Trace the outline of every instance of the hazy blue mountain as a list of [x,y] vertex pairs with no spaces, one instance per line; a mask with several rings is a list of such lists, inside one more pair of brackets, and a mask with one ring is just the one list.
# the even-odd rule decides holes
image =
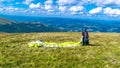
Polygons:
[[82,31],[83,28],[88,28],[88,31],[95,32],[120,32],[120,20],[110,20],[112,19],[108,20],[104,20],[100,19],[102,20],[92,19],[87,19],[73,18],[66,18],[52,17],[36,17],[22,16],[14,16],[0,15],[3,17],[13,20],[20,22],[40,22],[42,23],[53,27],[56,28],[67,31],[78,32]]
[[10,20],[2,18],[0,18],[0,25],[9,24],[15,23],[15,21]]
[[21,22],[21,23],[9,20],[8,19],[0,18],[0,32],[7,32],[11,33],[18,32],[18,33],[23,32],[58,32],[63,31],[57,28],[51,27],[47,25],[39,23],[31,22],[33,23],[27,22]]

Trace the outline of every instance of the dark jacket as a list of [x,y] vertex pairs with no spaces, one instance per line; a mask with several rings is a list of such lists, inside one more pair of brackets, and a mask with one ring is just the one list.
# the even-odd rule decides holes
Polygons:
[[89,36],[87,31],[83,31],[82,34],[83,37],[87,37],[88,39]]

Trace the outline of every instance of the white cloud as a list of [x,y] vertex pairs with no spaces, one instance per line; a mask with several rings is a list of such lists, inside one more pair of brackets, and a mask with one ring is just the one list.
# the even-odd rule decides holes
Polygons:
[[71,14],[79,14],[83,13],[84,7],[82,6],[73,6],[69,9]]
[[3,8],[0,8],[0,12],[3,11]]
[[53,5],[53,1],[52,0],[48,0],[44,2],[44,9],[48,11],[53,11],[53,7],[54,9]]
[[[41,13],[49,14],[49,12],[52,13],[53,11],[53,14],[59,14],[59,13],[63,15],[76,14],[80,14],[85,13],[87,16],[87,14],[90,15],[95,14],[97,15],[99,13],[107,15],[111,15],[114,16],[112,15],[120,16],[120,0],[44,0],[44,3],[41,2],[41,0],[39,0],[39,2],[35,0],[22,0],[24,1],[20,0],[22,1],[8,0],[0,0],[0,10],[1,14],[3,12],[10,13],[11,11],[11,14],[15,12],[15,13],[17,12],[19,13],[24,11],[24,13],[28,14],[28,12],[31,13],[36,14],[38,13],[43,14]],[[93,7],[95,6],[99,6],[96,8],[94,8],[89,11],[87,11],[88,9],[87,7],[86,10],[87,8],[86,12],[85,9],[84,5],[87,6]],[[16,8],[14,7],[18,7],[20,6],[16,6],[13,4],[23,5],[23,7],[21,8]],[[28,7],[30,8],[24,8],[25,4]],[[7,2],[8,4],[5,3]],[[117,9],[112,9],[115,8]],[[39,3],[36,3],[37,2]],[[9,7],[10,6],[12,7]]]
[[32,11],[32,13],[35,13],[35,11]]
[[39,3],[35,4],[31,3],[29,6],[29,8],[40,8],[41,4]]
[[14,0],[0,0],[0,4],[2,2],[10,2]]
[[52,9],[52,6],[50,5],[45,5],[45,9],[47,10]]
[[71,12],[72,16],[73,15],[79,14],[76,12]]
[[2,12],[1,10],[1,13],[6,14],[14,14],[12,13],[16,14],[20,14],[24,12],[22,11],[26,10],[22,8],[17,8],[10,6],[6,7],[4,7]]
[[51,0],[47,0],[47,2],[46,0],[44,4],[49,4],[49,5],[53,4],[53,1]]
[[77,12],[84,10],[84,7],[82,6],[72,6],[70,9],[70,11]]
[[17,8],[10,6],[6,7],[3,7],[1,12],[7,14],[13,14],[13,13],[15,14],[18,13],[16,14],[25,13],[24,10],[26,9],[22,8]]
[[54,12],[54,10],[48,10],[48,12]]
[[67,8],[66,6],[59,6],[59,10],[62,12],[65,12]]
[[120,5],[120,0],[92,0],[94,1],[91,0],[91,3],[95,3],[96,5],[100,6],[113,5]]
[[104,9],[104,14],[110,15],[113,16],[111,15],[119,16],[120,14],[120,9],[113,9],[109,7],[108,7]]
[[59,0],[56,2],[60,5],[64,5],[73,4],[77,3],[77,0]]
[[102,7],[99,7],[95,8],[89,11],[90,14],[94,14],[99,13],[102,11]]
[[19,8],[15,8],[11,6],[8,7],[4,9],[9,12],[13,11],[17,11],[18,9]]
[[28,5],[32,3],[32,1],[35,1],[33,0],[26,0],[22,2],[24,3],[22,4],[24,4]]

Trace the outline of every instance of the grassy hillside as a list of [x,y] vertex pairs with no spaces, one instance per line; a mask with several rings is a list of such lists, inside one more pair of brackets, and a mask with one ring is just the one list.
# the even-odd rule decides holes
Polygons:
[[43,47],[37,48],[32,48],[28,47],[27,43],[31,41],[38,40],[40,40],[50,42],[57,42],[57,43],[70,41],[77,42],[80,40],[81,34],[82,33],[13,33],[15,34],[0,33],[0,67],[3,68],[37,68],[35,67],[42,68],[119,68],[120,66],[120,34],[118,33],[90,33],[90,46],[83,46],[67,48],[47,48]]

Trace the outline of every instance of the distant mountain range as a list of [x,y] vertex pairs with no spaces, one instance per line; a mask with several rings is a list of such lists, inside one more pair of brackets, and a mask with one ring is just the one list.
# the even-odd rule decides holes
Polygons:
[[[14,30],[15,27],[16,29],[17,27],[17,31],[12,31],[13,32],[42,32],[40,31],[45,32],[43,31],[48,32],[52,32],[56,31],[54,32],[58,31],[57,32],[61,31],[74,32],[81,32],[83,28],[88,28],[88,31],[93,32],[120,32],[120,20],[105,20],[89,19],[73,18],[67,18],[51,17],[36,17],[20,16],[14,16],[4,15],[0,15],[0,16],[11,20],[18,21],[15,23],[14,24],[14,28],[12,27],[12,30]],[[34,24],[32,23],[25,23],[26,22],[39,22]],[[11,28],[8,26],[6,26],[7,29],[7,27]],[[9,32],[8,29],[7,31]],[[22,21],[23,23],[21,23]],[[21,27],[22,25],[22,29]],[[2,31],[1,29],[0,31]],[[42,23],[39,23],[40,22]]]
[[32,23],[28,22],[17,22],[3,18],[0,18],[0,32],[6,32],[13,33],[18,32],[16,33],[27,32],[59,32],[63,31],[57,28],[52,27],[41,23],[37,23],[33,22]]

